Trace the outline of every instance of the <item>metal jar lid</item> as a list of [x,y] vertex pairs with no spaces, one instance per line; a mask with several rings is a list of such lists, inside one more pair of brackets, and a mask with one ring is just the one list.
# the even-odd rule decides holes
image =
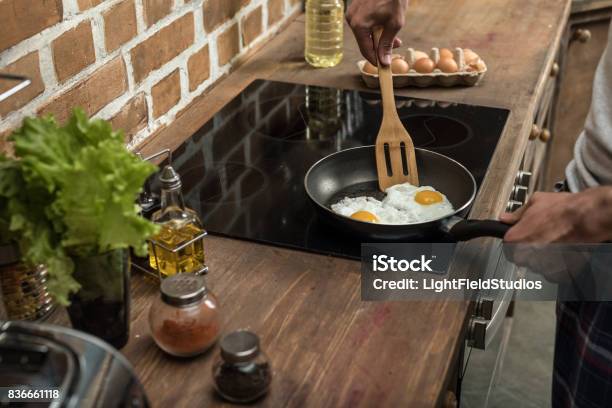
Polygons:
[[207,287],[206,289],[204,278],[190,273],[178,273],[163,280],[160,287],[161,291],[161,299],[166,303],[173,306],[183,307],[191,305],[201,300],[207,292]]
[[224,361],[234,363],[245,362],[252,359],[258,355],[260,351],[260,342],[257,335],[247,330],[237,330],[226,335],[220,340],[221,355]]
[[162,188],[171,190],[173,189],[180,188],[182,183],[180,178],[178,174],[172,166],[166,165],[162,170],[159,178],[162,184]]

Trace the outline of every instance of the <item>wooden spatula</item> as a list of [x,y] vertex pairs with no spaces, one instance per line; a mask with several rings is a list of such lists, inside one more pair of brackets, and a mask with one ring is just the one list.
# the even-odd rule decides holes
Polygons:
[[[380,190],[384,191],[394,185],[409,182],[415,186],[419,186],[418,172],[417,168],[414,145],[411,137],[400,120],[395,103],[392,74],[390,66],[383,67],[378,60],[378,73],[382,98],[383,114],[382,123],[376,141],[376,157],[378,181]],[[383,29],[375,29],[374,34],[375,44],[377,48]]]

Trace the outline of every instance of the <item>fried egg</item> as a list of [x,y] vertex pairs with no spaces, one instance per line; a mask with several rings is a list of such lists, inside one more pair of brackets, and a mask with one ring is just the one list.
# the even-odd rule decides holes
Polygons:
[[454,208],[445,195],[437,191],[431,186],[417,187],[407,183],[392,186],[387,189],[385,198],[381,201],[373,197],[364,196],[358,197],[346,197],[331,206],[333,212],[363,222],[397,225],[419,223],[441,218],[454,213]]

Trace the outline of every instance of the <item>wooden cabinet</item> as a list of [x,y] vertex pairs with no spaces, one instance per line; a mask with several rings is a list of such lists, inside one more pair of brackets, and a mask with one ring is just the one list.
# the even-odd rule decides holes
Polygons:
[[555,62],[543,86],[543,91],[537,104],[534,119],[529,137],[529,141],[524,153],[521,163],[507,207],[507,211],[514,211],[527,202],[530,194],[537,190],[543,190],[547,161],[549,154],[552,135],[551,129],[554,119],[554,114],[556,103],[556,98],[560,74],[559,62]]
[[[530,179],[525,187],[528,187],[530,192],[544,189],[544,183],[547,160],[550,156],[552,133],[551,129],[554,121],[554,113],[556,102],[556,97],[559,81],[560,67],[558,62],[555,62],[548,77],[544,86],[544,90],[537,106],[535,117],[531,132],[529,136],[529,143],[526,149],[522,165],[522,170],[530,173]],[[556,60],[559,61],[559,54]]]
[[560,73],[554,106],[550,114],[551,135],[547,151],[547,161],[544,173],[540,180],[538,187],[542,190],[551,191],[555,182],[564,179],[564,172],[565,168],[573,156],[573,148],[576,140],[583,128],[590,106],[594,74],[599,61],[607,43],[608,31],[612,15],[612,1],[581,1],[576,3],[561,45],[559,60]]

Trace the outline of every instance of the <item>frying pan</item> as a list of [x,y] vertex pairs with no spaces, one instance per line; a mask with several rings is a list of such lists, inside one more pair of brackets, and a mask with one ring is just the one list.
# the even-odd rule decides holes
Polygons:
[[466,214],[476,195],[477,186],[473,176],[464,166],[449,157],[424,149],[415,149],[417,163],[421,185],[431,186],[447,196],[455,211],[447,216],[420,223],[401,225],[391,225],[362,222],[334,213],[329,207],[345,197],[370,196],[381,200],[385,195],[378,188],[375,146],[361,146],[340,151],[325,157],[312,165],[306,174],[304,182],[306,193],[315,206],[320,217],[334,228],[360,238],[378,241],[425,240],[442,235],[451,241],[463,241],[485,236],[502,238],[510,226],[495,220],[467,220],[461,217]]

